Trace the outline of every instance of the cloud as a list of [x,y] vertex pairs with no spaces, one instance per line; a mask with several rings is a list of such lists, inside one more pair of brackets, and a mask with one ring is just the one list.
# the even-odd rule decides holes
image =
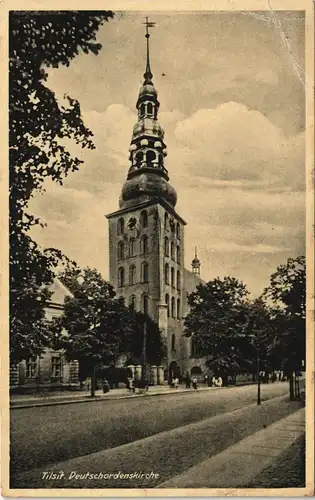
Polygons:
[[273,189],[284,189],[288,186],[292,189],[297,190],[304,186],[304,135],[302,134],[288,138],[259,111],[250,109],[239,103],[229,102],[221,105],[214,109],[201,109],[189,117],[177,123],[175,130],[175,135],[177,142],[177,148],[171,148],[170,157],[174,162],[175,155],[180,156],[181,168],[181,173],[207,179],[210,189],[212,180],[225,182],[244,180],[244,189],[247,183],[254,182],[256,186],[269,184]]

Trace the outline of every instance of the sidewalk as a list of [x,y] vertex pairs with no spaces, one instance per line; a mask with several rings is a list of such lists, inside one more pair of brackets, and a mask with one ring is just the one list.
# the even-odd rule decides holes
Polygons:
[[[29,394],[31,395],[11,395],[10,400],[10,408],[21,408],[63,404],[110,400],[125,399],[171,394],[192,392],[194,389],[186,389],[185,386],[181,386],[177,389],[165,385],[163,386],[151,386],[147,392],[143,393],[135,392],[134,394],[125,388],[113,389],[109,392],[104,394],[102,390],[97,390],[94,397],[91,396],[89,391],[72,392],[61,392],[54,394],[44,395]],[[209,387],[205,385],[200,385],[197,391],[216,390],[222,390],[228,388]]]
[[305,410],[303,408],[299,410],[242,440],[226,449],[222,452],[176,476],[167,481],[156,486],[156,488],[246,488],[254,478],[258,476],[261,472],[272,464],[293,444],[305,433]]

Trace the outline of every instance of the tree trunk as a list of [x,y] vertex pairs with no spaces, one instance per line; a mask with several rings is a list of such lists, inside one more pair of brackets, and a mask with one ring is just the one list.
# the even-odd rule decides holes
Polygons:
[[93,397],[95,396],[96,380],[96,368],[97,367],[93,366],[91,380],[91,397]]
[[289,378],[289,388],[290,400],[293,401],[295,400],[294,387],[294,383],[293,374],[291,371]]

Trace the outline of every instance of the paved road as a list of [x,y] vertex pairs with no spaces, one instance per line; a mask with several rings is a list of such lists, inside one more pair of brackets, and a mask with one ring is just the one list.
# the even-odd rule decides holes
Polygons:
[[[37,408],[11,409],[11,470],[13,474],[69,459],[101,451],[128,443],[166,431],[238,409],[255,402],[256,398],[256,386],[247,386],[184,394],[137,398],[133,400],[95,402]],[[287,383],[279,383],[262,386],[262,395],[265,400],[288,393]]]
[[[264,445],[262,457],[258,454],[257,463],[257,446],[254,446],[255,454],[247,453],[243,446],[232,456],[233,472],[232,477],[225,465],[220,463],[220,452],[239,442],[243,443],[245,438],[260,431],[264,434],[267,429],[272,429],[272,424],[281,420],[299,409],[299,402],[289,402],[285,395],[266,401],[260,408],[255,403],[237,410],[205,419],[120,446],[23,473],[14,477],[14,488],[80,488],[84,487],[97,488],[144,488],[165,487],[186,487],[187,478],[192,487],[213,487],[219,481],[220,487],[230,487],[235,484],[235,480],[241,480],[237,472],[242,469],[238,458],[246,460],[246,476],[253,477],[260,469],[260,463],[267,458],[263,455],[267,453],[269,462],[274,459],[270,447],[279,435],[268,437],[269,443],[265,443],[265,437],[260,438]],[[63,472],[63,479],[55,481],[45,477],[46,471]],[[204,460],[208,461],[213,456],[212,466],[202,469],[201,464]],[[139,476],[126,479],[116,475],[120,472]],[[216,466],[221,467],[218,477],[210,477]],[[170,486],[162,484],[171,479],[171,483],[175,475],[175,484]],[[221,480],[223,466],[224,485]],[[195,465],[196,472],[190,472]],[[199,472],[199,476],[195,485],[195,479]],[[252,460],[255,461],[252,471]],[[86,473],[92,474],[87,478]]]

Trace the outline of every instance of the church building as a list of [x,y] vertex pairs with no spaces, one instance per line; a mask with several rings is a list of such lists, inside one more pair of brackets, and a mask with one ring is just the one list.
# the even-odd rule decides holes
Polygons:
[[105,216],[109,222],[109,278],[118,295],[124,297],[126,305],[146,313],[158,324],[167,344],[167,359],[164,364],[168,378],[188,372],[199,374],[205,371],[205,360],[200,358],[194,350],[193,338],[184,337],[184,319],[188,312],[187,298],[201,281],[200,274],[200,262],[196,253],[192,263],[192,271],[184,268],[185,234],[186,223],[176,210],[177,193],[170,183],[169,173],[166,167],[167,148],[164,139],[164,132],[158,120],[158,114],[160,105],[150,66],[149,37],[148,27],[154,24],[147,22],[146,42],[147,48],[144,79],[136,104],[138,119],[133,129],[129,153],[130,166],[121,193],[118,210]]

